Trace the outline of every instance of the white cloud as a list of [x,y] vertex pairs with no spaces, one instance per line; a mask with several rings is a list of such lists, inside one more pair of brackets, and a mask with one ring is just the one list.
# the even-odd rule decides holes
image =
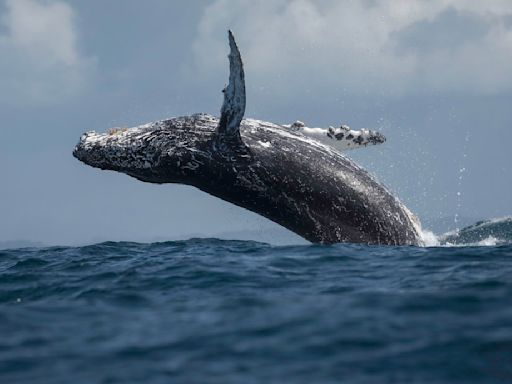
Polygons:
[[1,14],[0,23],[2,27],[0,34],[0,99],[3,103],[24,104],[30,103],[45,104],[59,101],[79,93],[86,86],[88,78],[94,69],[95,61],[91,58],[85,57],[78,51],[73,11],[69,4],[59,1],[7,0],[4,14]]
[[398,0],[393,2],[384,0],[352,1],[324,0],[263,1],[245,0],[236,1],[216,0],[203,13],[194,47],[197,68],[205,72],[225,65],[225,30],[232,27],[240,46],[249,75],[263,85],[265,76],[295,91],[300,87],[328,86],[353,92],[380,92],[386,94],[400,94],[414,92],[448,92],[497,93],[512,90],[512,4],[509,0],[478,2],[467,0]]

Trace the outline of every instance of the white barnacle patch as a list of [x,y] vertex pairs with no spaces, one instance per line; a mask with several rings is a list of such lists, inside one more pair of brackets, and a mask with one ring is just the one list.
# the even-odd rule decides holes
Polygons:
[[272,146],[270,142],[258,141],[256,142],[261,146],[265,148],[270,148]]
[[80,139],[80,141],[75,150],[76,155],[91,165],[100,167],[113,168],[135,168],[148,169],[153,166],[153,161],[151,153],[143,150],[151,140],[153,130],[155,123],[133,128],[111,128],[105,133],[98,133],[91,131],[84,134]]

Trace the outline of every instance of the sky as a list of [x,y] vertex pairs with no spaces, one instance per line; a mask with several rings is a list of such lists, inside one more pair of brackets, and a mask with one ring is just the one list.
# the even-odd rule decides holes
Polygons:
[[104,131],[111,127],[128,127],[175,116],[204,112],[218,115],[222,102],[221,90],[228,80],[227,29],[233,29],[244,61],[247,91],[247,116],[279,123],[303,121],[310,126],[339,126],[342,122],[356,129],[363,127],[381,130],[387,137],[385,145],[353,151],[348,154],[394,192],[429,228],[445,217],[456,226],[464,221],[512,215],[512,3],[508,0],[479,2],[458,0],[337,1],[331,0],[248,1],[220,0],[186,2],[118,0],[0,0],[0,241],[26,240],[48,244],[80,244],[108,240],[152,241],[196,237],[237,237],[281,243],[300,243],[301,239],[270,221],[185,185],[150,185],[121,174],[89,168],[72,157],[72,150],[82,133],[89,130]]

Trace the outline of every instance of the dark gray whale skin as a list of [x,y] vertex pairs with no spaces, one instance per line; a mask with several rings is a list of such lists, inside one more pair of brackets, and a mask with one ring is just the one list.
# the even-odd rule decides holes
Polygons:
[[342,242],[395,245],[420,245],[421,240],[419,223],[406,207],[363,169],[346,157],[332,148],[282,126],[257,120],[242,119],[245,108],[245,89],[242,63],[234,40],[230,34],[231,51],[230,58],[230,83],[225,91],[225,99],[220,119],[206,114],[198,114],[160,121],[129,129],[120,129],[102,134],[92,132],[84,133],[72,154],[82,162],[97,168],[122,172],[144,182],[157,183],[177,183],[190,185],[212,195],[259,214],[283,226],[314,243],[337,243]]
[[356,243],[402,245],[416,245],[420,243],[420,237],[413,217],[403,205],[363,169],[342,154],[322,144],[275,124],[252,120],[243,120],[239,127],[244,146],[218,143],[216,129],[219,119],[206,114],[197,114],[158,122],[145,127],[107,134],[85,133],[73,153],[76,158],[93,167],[121,172],[146,182],[157,183],[177,183],[191,185],[212,195],[259,214],[287,228],[312,242],[325,243],[351,242]]

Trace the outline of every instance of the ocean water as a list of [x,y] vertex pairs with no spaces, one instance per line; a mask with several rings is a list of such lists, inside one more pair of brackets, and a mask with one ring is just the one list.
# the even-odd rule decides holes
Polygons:
[[[512,383],[512,247],[505,227],[510,221],[502,220],[481,225],[485,230],[450,234],[450,245],[462,239],[471,246],[399,247],[354,245],[277,247],[255,242],[205,239],[147,244],[109,242],[81,247],[26,248],[0,251],[0,383],[452,383]],[[498,232],[503,238],[492,237]]]

